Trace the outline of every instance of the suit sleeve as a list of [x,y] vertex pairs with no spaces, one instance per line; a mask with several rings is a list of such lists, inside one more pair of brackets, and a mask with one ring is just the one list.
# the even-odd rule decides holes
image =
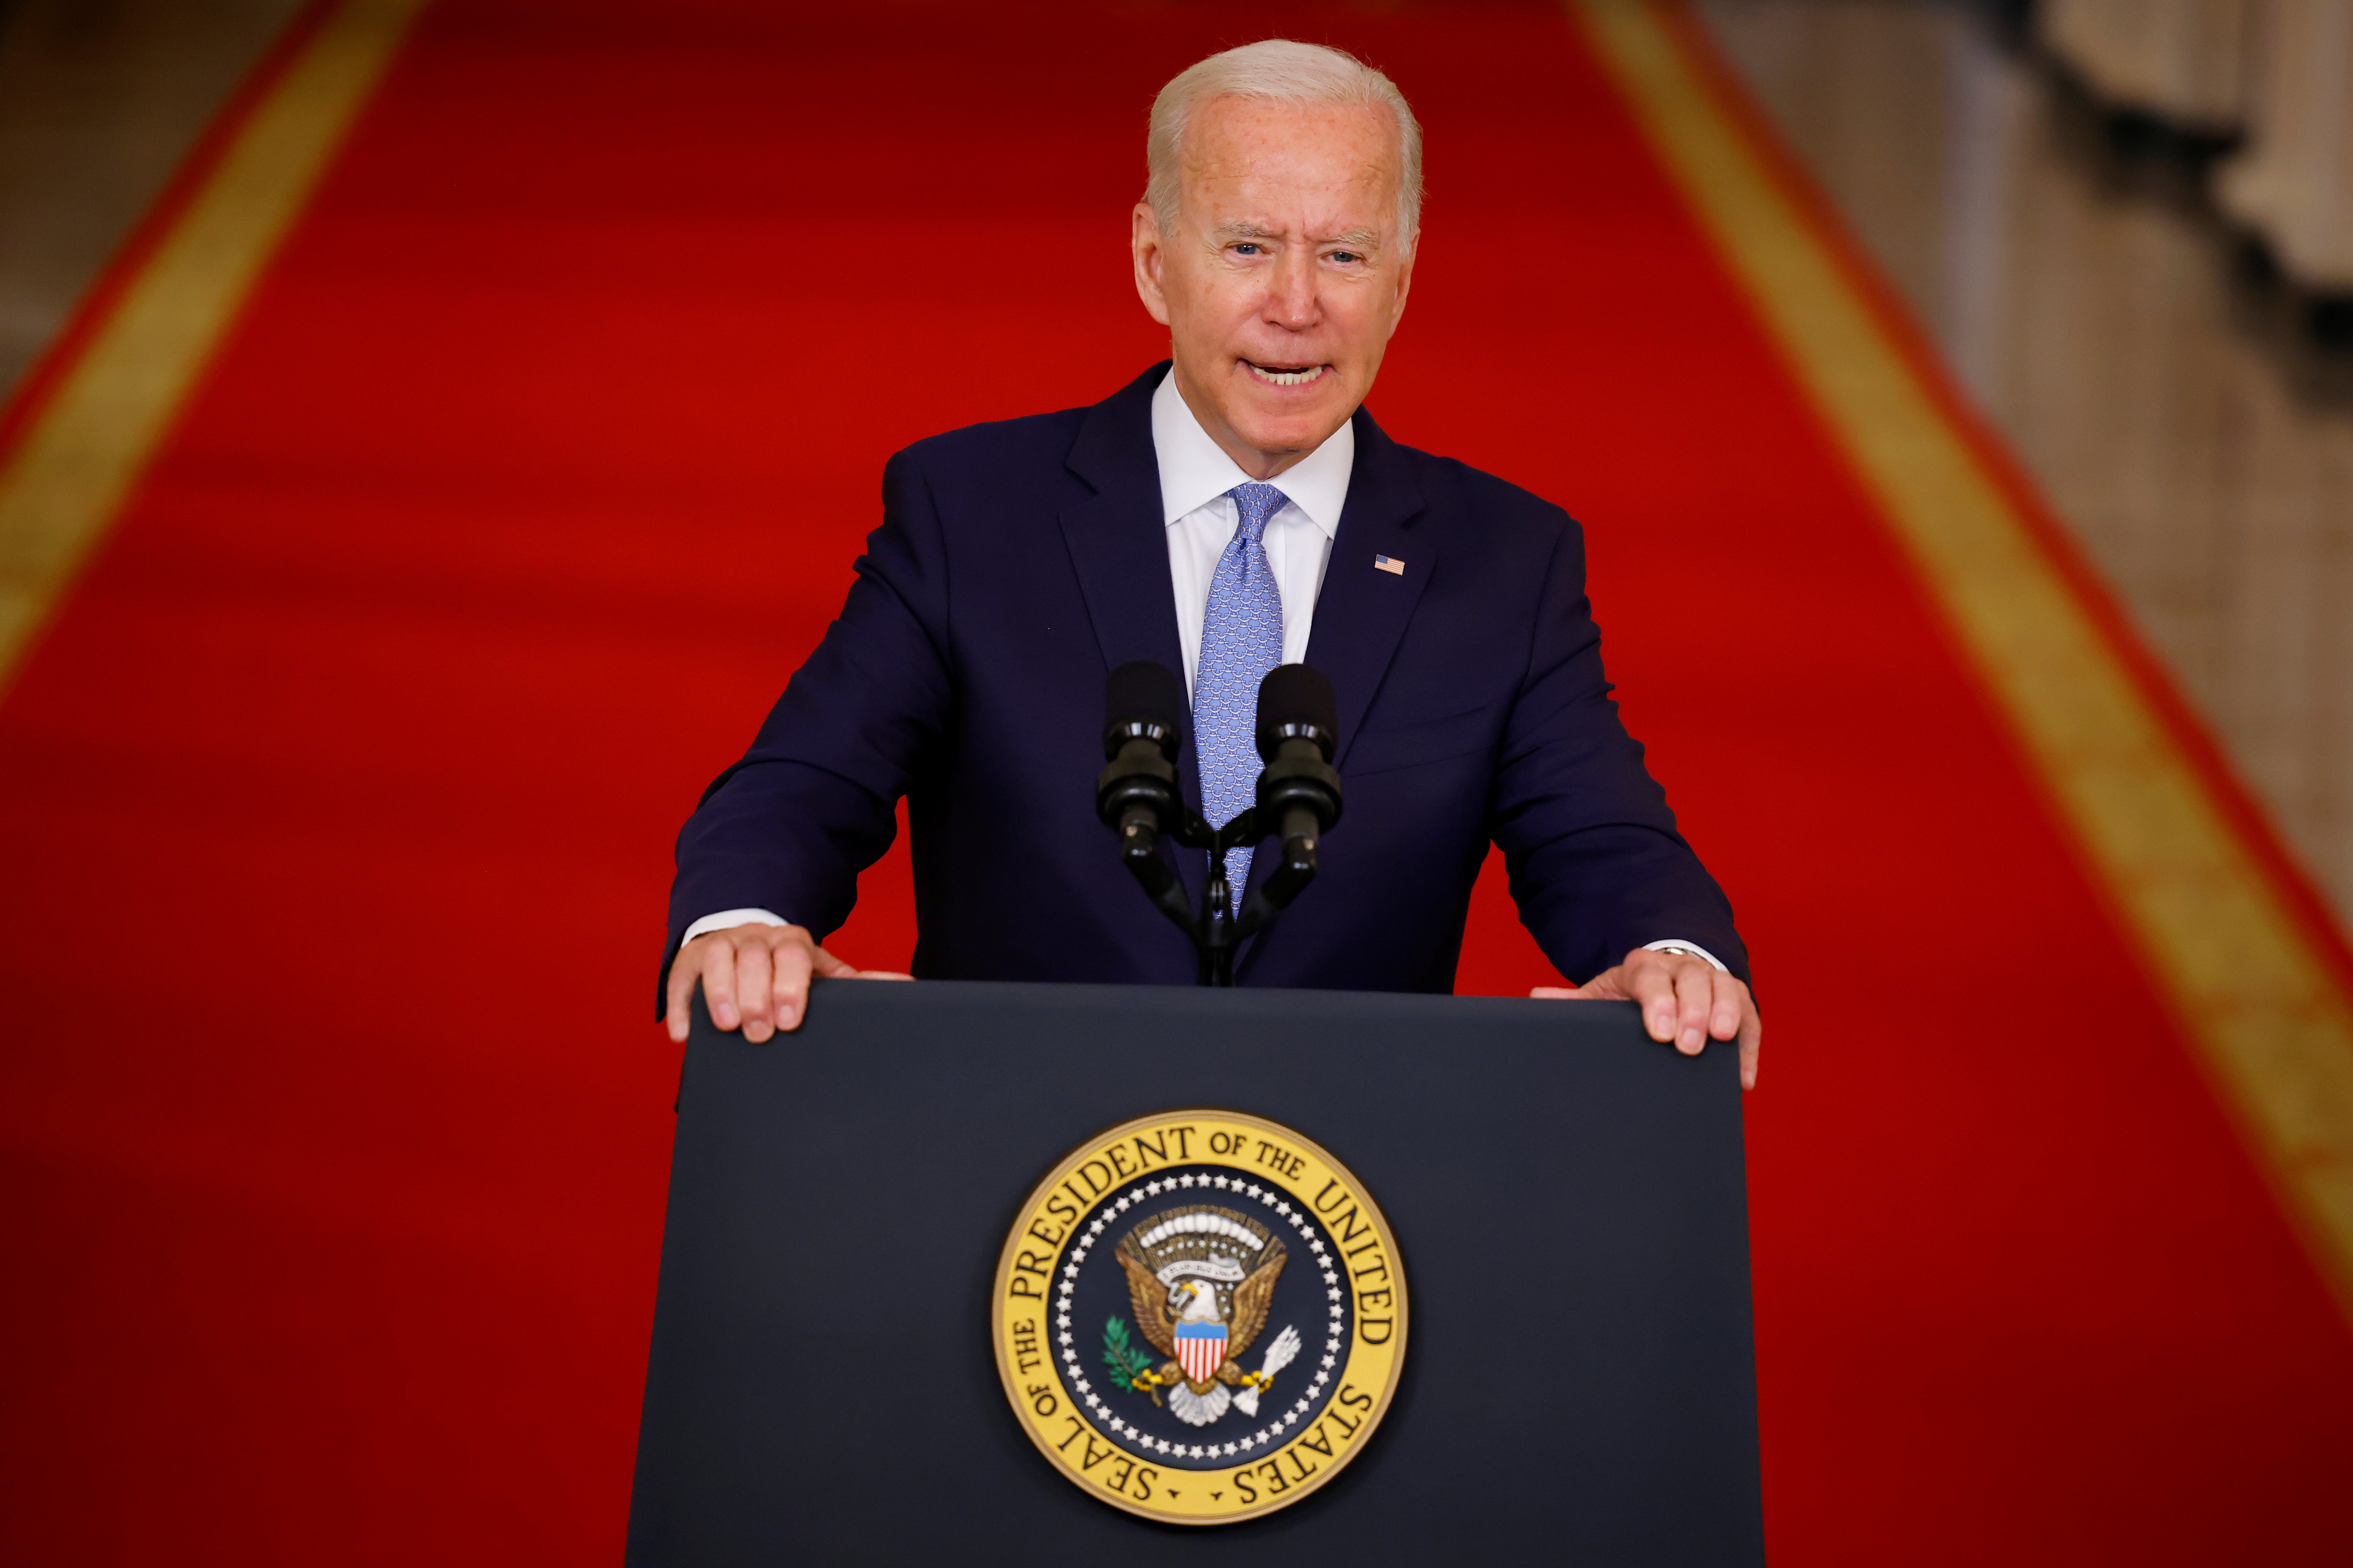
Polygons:
[[749,907],[772,910],[822,940],[844,922],[855,900],[857,875],[887,851],[896,834],[895,805],[935,752],[950,710],[947,556],[936,504],[914,456],[902,451],[885,467],[882,523],[869,538],[840,614],[774,707],[747,753],[712,783],[678,837],[662,975],[691,921],[715,911]]
[[1599,634],[1587,597],[1581,530],[1564,515],[1531,635],[1528,665],[1504,731],[1492,807],[1492,836],[1504,854],[1510,887],[1523,921],[1559,972],[1581,984],[1649,942],[1679,938],[1709,950],[1746,982],[1749,963],[1724,893],[1678,831],[1662,790],[1645,770],[1641,745],[1625,731],[1603,671]]

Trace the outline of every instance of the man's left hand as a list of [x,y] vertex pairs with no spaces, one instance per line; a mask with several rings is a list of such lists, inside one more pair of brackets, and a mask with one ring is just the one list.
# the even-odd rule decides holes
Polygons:
[[1739,1069],[1744,1089],[1756,1087],[1762,1025],[1748,987],[1741,981],[1689,954],[1637,948],[1620,963],[1577,988],[1536,987],[1529,994],[1538,999],[1630,1000],[1641,1004],[1646,1030],[1655,1041],[1672,1044],[1683,1055],[1698,1055],[1710,1038],[1722,1041],[1738,1040]]

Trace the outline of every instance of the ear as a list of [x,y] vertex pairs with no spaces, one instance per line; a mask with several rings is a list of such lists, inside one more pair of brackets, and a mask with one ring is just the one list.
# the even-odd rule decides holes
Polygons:
[[1139,202],[1132,211],[1131,247],[1135,283],[1141,300],[1155,321],[1166,327],[1170,320],[1162,283],[1167,247],[1155,210],[1146,203]]
[[1394,332],[1403,315],[1409,292],[1414,264],[1418,258],[1419,233],[1417,228],[1404,249],[1400,265],[1397,270],[1396,294],[1391,310],[1390,332]]

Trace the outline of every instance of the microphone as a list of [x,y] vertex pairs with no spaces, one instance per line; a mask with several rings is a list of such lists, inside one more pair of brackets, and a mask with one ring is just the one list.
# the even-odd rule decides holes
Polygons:
[[[1327,678],[1303,664],[1282,665],[1268,672],[1260,688],[1253,740],[1263,763],[1254,805],[1215,829],[1181,798],[1175,777],[1190,703],[1182,679],[1166,665],[1135,660],[1113,669],[1107,683],[1103,745],[1106,763],[1097,780],[1097,815],[1119,836],[1123,863],[1152,902],[1188,937],[1198,954],[1201,984],[1230,987],[1238,946],[1283,910],[1316,876],[1318,840],[1341,816],[1340,778],[1331,764],[1339,739],[1335,698]],[[1233,910],[1223,864],[1228,849],[1254,845],[1271,832],[1281,835],[1281,864]],[[1191,907],[1184,885],[1159,848],[1162,838],[1208,853],[1209,868],[1198,912]]]
[[1257,822],[1281,837],[1284,870],[1302,883],[1314,874],[1317,838],[1339,820],[1342,809],[1341,779],[1330,764],[1339,740],[1335,696],[1327,677],[1306,664],[1285,664],[1270,670],[1260,687],[1255,731],[1256,748],[1266,765],[1257,787]]
[[1188,705],[1182,679],[1166,666],[1147,659],[1128,662],[1113,670],[1107,681],[1103,743],[1106,764],[1097,781],[1097,808],[1100,818],[1119,835],[1123,857],[1132,860],[1155,856],[1160,836],[1182,824],[1183,804],[1177,791],[1174,766],[1184,743],[1184,723]]

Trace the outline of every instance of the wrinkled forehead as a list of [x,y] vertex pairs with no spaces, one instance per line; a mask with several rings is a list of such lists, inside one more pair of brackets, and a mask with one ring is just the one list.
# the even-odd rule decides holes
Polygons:
[[1228,223],[1295,222],[1303,218],[1320,226],[1388,227],[1393,221],[1403,174],[1401,134],[1393,116],[1375,107],[1271,104],[1223,97],[1199,106],[1187,128],[1182,167],[1182,200],[1197,216]]

